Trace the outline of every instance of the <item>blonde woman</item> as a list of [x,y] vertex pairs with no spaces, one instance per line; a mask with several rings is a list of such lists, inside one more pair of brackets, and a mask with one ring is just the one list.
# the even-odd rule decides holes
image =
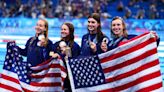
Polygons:
[[20,54],[24,56],[27,56],[27,62],[30,62],[32,66],[35,66],[49,59],[50,58],[49,53],[52,49],[52,40],[51,42],[48,38],[48,23],[47,21],[43,19],[39,19],[35,27],[35,31],[36,33],[34,37],[29,38],[29,39],[26,44],[25,47],[25,49],[23,49],[19,47]]

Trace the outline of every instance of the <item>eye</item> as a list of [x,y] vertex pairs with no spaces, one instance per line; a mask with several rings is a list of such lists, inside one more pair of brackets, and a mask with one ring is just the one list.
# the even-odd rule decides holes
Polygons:
[[120,26],[120,24],[117,24],[117,26]]
[[114,26],[115,26],[115,24],[111,25]]

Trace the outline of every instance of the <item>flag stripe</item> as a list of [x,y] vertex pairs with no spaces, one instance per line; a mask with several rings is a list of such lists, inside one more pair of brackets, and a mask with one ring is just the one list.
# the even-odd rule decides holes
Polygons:
[[44,82],[40,83],[36,82],[31,82],[30,85],[35,86],[41,86],[45,87],[49,87],[53,86],[51,87],[56,86],[61,86],[61,85],[60,81],[59,83],[42,83]]
[[[161,80],[161,76],[157,77],[156,77],[150,80],[145,81],[136,85],[131,87],[124,90],[122,91],[124,92],[128,92],[132,90],[136,92],[138,90],[142,89],[146,87],[151,86],[158,83],[163,82]],[[159,89],[159,88],[158,87],[158,89]],[[162,90],[162,92],[163,92],[163,91]]]
[[[149,46],[148,44],[152,45],[150,43],[151,41],[148,40],[148,41],[145,41],[146,42],[140,43],[139,45],[136,45],[137,46],[132,47],[120,52],[112,55],[110,57],[106,57],[106,58],[101,59],[101,63],[109,62],[110,61],[111,62],[111,60],[117,59],[121,57],[127,55],[135,51],[140,50],[145,47],[146,48],[146,46],[149,46],[147,49],[150,49],[154,47],[155,48],[154,46],[152,47]],[[153,44],[153,43],[152,44]],[[150,47],[150,48],[149,47]],[[143,50],[144,50],[144,49]],[[121,53],[121,54],[120,54]],[[101,57],[100,57],[101,58]],[[121,63],[121,62],[120,62]],[[113,65],[113,64],[112,64]]]
[[[111,82],[125,78],[133,75],[134,74],[135,74],[147,69],[159,64],[156,59],[155,61],[147,63],[148,64],[142,65],[142,66],[128,72],[118,75],[115,76],[111,78],[105,80],[108,82]],[[113,79],[114,77],[114,81]],[[159,70],[159,69],[158,68],[158,70]]]
[[121,86],[116,87],[115,89],[116,91],[120,91],[133,86],[145,81],[149,80],[156,77],[160,76],[160,71],[156,71],[158,72],[155,72],[151,74],[141,77],[132,82],[130,82]]
[[[116,76],[129,72],[139,68],[139,67],[143,67],[141,66],[149,63],[150,62],[154,62],[152,61],[158,60],[158,56],[159,55],[156,54],[152,55],[137,62],[135,62],[135,63],[125,67],[121,68],[111,72],[107,73],[105,73],[105,76],[107,79],[110,78],[111,74],[115,75]],[[156,66],[158,67],[154,70],[158,69],[159,71],[159,66]],[[123,71],[119,72],[121,70],[120,69]],[[147,72],[149,72],[148,70]],[[143,69],[143,71],[144,71],[144,70]]]
[[15,43],[10,42],[8,43],[7,44],[7,52],[6,56],[2,73],[0,80],[0,89],[4,90],[2,91],[6,91],[23,92],[56,92],[63,91],[63,83],[66,76],[67,76],[63,61],[60,59],[52,59],[52,58],[36,66],[30,67],[30,66],[29,62],[24,62],[22,61],[23,59],[19,53],[18,49]]
[[[113,90],[117,92],[118,92],[131,87],[138,84],[148,80],[152,79],[161,75],[160,72],[161,71],[156,71],[158,72],[155,72],[151,74],[141,77],[133,81],[120,86],[117,86],[113,89],[112,87],[112,91]],[[111,89],[107,89],[105,90],[102,91],[106,91],[111,90]],[[133,89],[133,91],[134,91],[134,90]]]
[[162,87],[162,82],[155,84],[144,88],[136,91],[137,92],[150,92],[151,91]]
[[[7,85],[0,83],[1,86],[0,87],[1,87],[0,90],[4,92],[10,92],[8,91],[15,92],[22,92],[22,91],[9,85]],[[1,89],[2,88],[4,89]],[[6,91],[6,89],[7,89],[7,90]]]
[[150,50],[139,56],[131,59],[132,60],[125,61],[122,63],[116,65],[112,67],[109,67],[102,70],[105,72],[105,73],[113,71],[121,68],[124,67],[129,66],[127,65],[132,64],[139,61],[140,60],[144,59],[144,58],[156,53],[156,51],[157,50],[154,49]]
[[32,75],[30,76],[34,78],[38,78],[51,77],[60,77],[61,76],[60,73],[47,73],[49,74],[41,75]]

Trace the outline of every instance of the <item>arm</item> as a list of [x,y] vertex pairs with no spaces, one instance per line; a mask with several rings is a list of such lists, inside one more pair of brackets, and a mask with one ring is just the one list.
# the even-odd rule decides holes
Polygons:
[[18,50],[19,50],[21,55],[26,56],[27,56],[27,54],[28,46],[32,43],[32,39],[34,39],[32,36],[26,43],[25,48],[23,49],[18,46]]

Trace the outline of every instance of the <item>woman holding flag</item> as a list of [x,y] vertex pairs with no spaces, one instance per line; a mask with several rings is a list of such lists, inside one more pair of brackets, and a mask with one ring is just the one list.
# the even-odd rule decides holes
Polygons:
[[[54,52],[51,52],[50,55],[55,58],[59,58],[61,57],[64,62],[66,58],[66,57],[73,58],[75,58],[79,56],[80,52],[80,50],[81,50],[79,45],[74,41],[74,28],[73,24],[66,22],[63,25],[62,23],[61,30],[61,40],[56,42],[53,46],[54,50],[53,48]],[[64,91],[67,92],[72,92],[71,89],[70,82],[68,76],[67,76],[65,80],[64,81]],[[66,63],[65,61],[64,63]],[[68,71],[67,74],[68,75]]]
[[25,49],[23,49],[19,47],[20,54],[24,56],[27,56],[27,62],[30,62],[32,66],[35,66],[42,63],[43,62],[49,59],[50,59],[49,53],[52,49],[52,40],[51,42],[48,38],[48,23],[47,21],[43,19],[39,19],[35,27],[35,32],[36,30],[35,36],[30,38],[29,39],[26,44],[25,47]]
[[[126,41],[133,38],[137,36],[137,35],[132,34],[130,35],[129,36],[126,28],[126,25],[124,21],[121,17],[117,16],[113,18],[111,22],[111,38],[114,38],[108,43],[102,42],[101,45],[101,50],[104,52],[111,50],[119,46],[120,42]],[[152,31],[155,36],[157,36],[157,45],[158,45],[160,40],[156,33],[153,31]]]

